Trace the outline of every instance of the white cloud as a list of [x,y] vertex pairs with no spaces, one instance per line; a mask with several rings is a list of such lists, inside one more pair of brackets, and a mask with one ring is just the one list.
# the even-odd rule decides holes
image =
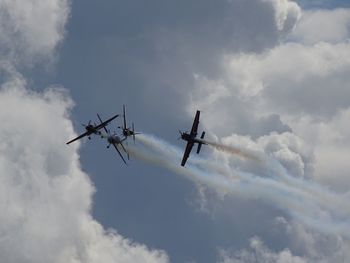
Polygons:
[[[262,136],[255,140],[254,140],[248,136],[241,136],[235,134],[222,138],[222,142],[226,145],[229,145],[256,152],[256,154],[263,153],[272,158],[281,164],[291,176],[302,178],[310,178],[313,174],[313,152],[305,143],[301,138],[290,132],[286,132],[279,134],[274,132],[268,135]],[[271,173],[272,170],[264,171],[260,165],[256,166],[255,167],[253,162],[248,164],[236,161],[235,166],[244,165],[244,169],[248,169],[256,174],[260,174]],[[269,174],[269,176],[273,176],[275,174]]]
[[329,120],[316,121],[309,117],[304,117],[297,121],[293,121],[292,125],[296,133],[301,134],[309,144],[313,146],[316,160],[315,167],[315,175],[320,181],[341,191],[349,191],[350,184],[349,175],[350,166],[347,157],[349,155],[350,143],[349,139],[350,129],[349,121],[350,113],[350,108],[341,110]]
[[239,250],[227,249],[219,249],[219,262],[224,263],[295,263],[329,263],[327,262],[341,263],[346,262],[349,256],[348,248],[350,244],[346,241],[338,238],[323,236],[306,229],[301,225],[293,223],[289,225],[288,221],[287,224],[291,232],[289,236],[292,242],[299,243],[294,247],[295,252],[288,248],[277,251],[268,248],[260,238],[255,236],[251,240],[248,248]]
[[321,43],[311,46],[307,46],[297,43],[287,43],[270,50],[263,54],[259,55],[247,54],[228,56],[227,69],[227,75],[230,82],[235,83],[236,91],[245,99],[252,99],[265,107],[264,111],[268,110],[279,113],[290,114],[317,114],[322,116],[332,114],[341,107],[345,107],[349,105],[348,100],[343,99],[349,95],[349,90],[347,84],[349,79],[350,59],[350,45],[346,43],[333,44]]
[[238,250],[230,249],[220,249],[219,252],[220,262],[225,263],[241,263],[264,262],[289,263],[305,262],[312,263],[325,263],[329,262],[340,263],[346,262],[346,259],[350,256],[349,252],[350,244],[348,240],[336,235],[325,235],[320,233],[292,220],[290,221],[283,217],[278,217],[273,220],[274,226],[271,230],[279,236],[286,236],[288,241],[284,244],[290,248],[286,247],[282,249],[270,249],[268,245],[265,245],[261,238],[256,236],[250,239],[250,243],[248,248]]
[[250,240],[250,245],[249,249],[246,249],[236,252],[232,255],[229,251],[223,250],[220,251],[220,262],[223,263],[303,263],[310,262],[299,256],[293,256],[290,251],[291,250],[286,249],[279,252],[274,252],[267,248],[263,243],[258,237],[255,237]]
[[91,214],[92,196],[94,192],[94,188],[89,178],[81,169],[79,161],[78,148],[79,143],[67,147],[64,143],[75,135],[71,122],[68,118],[68,113],[73,103],[63,89],[49,89],[42,94],[26,90],[24,86],[25,81],[18,78],[17,82],[7,83],[0,91],[0,119],[2,124],[0,128],[0,200],[0,262],[58,262],[82,262],[86,263],[101,262],[168,262],[167,255],[161,251],[149,249],[145,246],[131,241],[111,230],[107,231],[97,222],[93,219]]
[[[241,127],[245,127],[243,134],[251,135],[257,138],[268,135],[269,132],[284,133],[290,127],[289,132],[294,133],[293,137],[302,139],[298,145],[303,145],[294,150],[281,149],[277,152],[271,153],[289,170],[293,170],[292,174],[301,175],[305,172],[305,163],[308,163],[308,175],[312,174],[312,165],[315,169],[315,175],[317,179],[342,191],[346,191],[350,185],[349,172],[350,168],[345,158],[350,154],[348,145],[349,137],[349,127],[347,119],[350,103],[350,90],[348,86],[350,79],[350,45],[348,41],[349,34],[348,29],[350,10],[346,9],[327,11],[315,11],[304,14],[304,18],[297,24],[296,31],[292,36],[293,42],[287,41],[275,47],[258,54],[246,53],[237,54],[233,53],[227,55],[223,62],[224,73],[221,78],[212,80],[208,79],[206,83],[220,83],[220,92],[215,92],[216,88],[202,88],[199,84],[193,93],[201,94],[213,100],[209,102],[205,100],[193,101],[191,106],[199,104],[206,110],[205,122],[208,127],[214,127],[213,132],[227,128],[239,133],[243,133]],[[318,23],[321,19],[326,26],[323,34],[312,36],[312,40],[305,40],[309,35],[310,31],[320,32]],[[270,127],[262,129],[265,122],[260,121],[267,116],[277,116],[278,122],[267,122]],[[299,152],[311,148],[314,152],[314,161],[310,149],[308,154]],[[224,98],[215,94],[222,94],[223,89],[228,96]],[[335,24],[339,25],[339,31],[332,30]],[[277,137],[284,137],[276,134],[276,139],[281,142]],[[205,79],[204,75],[196,79]],[[335,19],[336,13],[341,15]],[[219,133],[219,136],[228,135]]]
[[300,18],[301,14],[301,10],[299,6],[295,3],[287,0],[261,0],[264,2],[270,2],[273,6],[275,10],[275,19],[278,30],[279,30],[285,33],[289,33],[290,31],[294,29],[296,23]]
[[24,1],[14,0],[0,0],[0,39],[2,58],[6,57],[16,63],[26,61],[26,63],[31,63],[35,60],[50,57],[53,53],[58,44],[62,41],[65,31],[65,27],[70,11],[70,0],[52,0],[48,1],[36,0],[28,0]]
[[121,236],[114,230],[105,230],[91,215],[92,199],[94,188],[88,176],[81,169],[78,151],[79,142],[69,147],[65,145],[66,141],[76,135],[69,117],[69,112],[73,104],[66,91],[61,88],[51,88],[40,94],[26,88],[26,79],[19,73],[18,68],[29,65],[43,59],[51,59],[55,53],[57,46],[63,39],[69,12],[69,0],[54,0],[50,1],[36,0],[21,1],[13,0],[0,0],[0,68],[2,76],[8,79],[0,88],[0,119],[3,124],[0,129],[0,211],[0,261],[9,263],[32,262],[74,263],[115,262],[168,262],[169,260],[165,252],[148,248],[144,245],[133,242]]
[[350,20],[350,13],[349,9],[339,8],[341,9],[329,10],[324,10],[304,11],[302,17],[297,26],[296,29],[290,37],[296,41],[311,45],[319,42],[323,42],[336,43],[341,42],[349,38]]
[[[332,194],[346,199],[349,195],[350,178],[349,173],[350,167],[346,157],[350,155],[350,127],[349,123],[350,105],[350,91],[348,84],[350,80],[349,9],[338,9],[334,10],[318,10],[305,12],[293,31],[283,42],[260,53],[243,53],[227,52],[222,64],[223,71],[220,77],[197,76],[193,99],[190,106],[191,112],[199,105],[204,111],[202,122],[226,144],[267,154],[277,160],[290,175],[302,178],[300,186],[305,187],[313,179],[340,192],[347,192],[347,194]],[[349,242],[340,236],[347,227],[341,231],[329,232],[320,229],[329,229],[330,225],[303,218],[301,223],[300,218],[294,218],[298,223],[288,223],[287,243],[285,249],[275,250],[276,246],[265,246],[260,239],[253,239],[249,248],[241,250],[221,250],[221,262],[345,262],[349,257]],[[263,177],[268,174],[273,175],[277,170],[265,170],[251,163],[229,160],[232,169],[249,172]],[[328,189],[320,187],[319,197],[310,192],[309,197],[303,197],[298,202],[306,204],[308,198],[321,200]],[[330,222],[334,203],[315,217]],[[279,122],[267,122],[270,129],[264,128],[262,118],[275,115]],[[290,212],[296,209],[294,205],[289,206],[284,200],[284,204]],[[336,221],[340,224],[345,223],[346,217],[340,216]],[[315,223],[319,227],[309,229],[309,223]],[[312,205],[303,212],[313,210]],[[267,199],[270,192],[265,194],[263,200]],[[223,131],[234,131],[229,135]],[[322,200],[320,204],[324,204],[329,201]],[[289,194],[283,194],[280,199]]]

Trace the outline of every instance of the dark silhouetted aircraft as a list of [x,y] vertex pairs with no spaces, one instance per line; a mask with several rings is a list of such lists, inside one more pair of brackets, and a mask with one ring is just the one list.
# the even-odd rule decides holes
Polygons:
[[[119,144],[127,155],[129,160],[129,155],[124,146],[122,143],[128,137],[121,138],[115,133],[111,134],[109,130],[104,126],[103,127],[104,131],[105,129],[106,134],[100,133],[101,138],[106,138],[108,143],[107,149],[108,148],[110,148],[110,145],[113,145],[116,150],[125,164],[127,164],[123,156],[119,150],[118,147]],[[98,113],[97,115],[102,125],[102,120]]]
[[94,124],[94,125],[91,124],[91,120],[89,121],[87,125],[83,124],[82,124],[85,128],[86,132],[73,139],[66,143],[67,145],[86,136],[88,136],[89,139],[91,139],[90,135],[93,134],[101,135],[99,134],[102,132],[98,131],[108,125],[111,121],[119,116],[120,115],[116,115],[103,122],[101,121],[102,122],[98,125]]
[[136,134],[140,134],[139,132],[135,132],[134,128],[134,124],[133,122],[131,127],[127,127],[126,114],[126,108],[124,104],[123,106],[123,127],[117,127],[122,129],[122,134],[123,132],[124,137],[127,137],[125,138],[132,136],[134,141],[135,141],[135,136]]
[[186,141],[187,141],[187,143],[183,157],[181,164],[181,166],[184,166],[188,158],[195,143],[198,143],[197,154],[199,153],[203,144],[207,144],[204,140],[205,132],[203,131],[200,138],[196,138],[197,134],[198,126],[199,124],[200,112],[201,111],[197,110],[192,127],[191,132],[189,133],[179,131],[182,139]]

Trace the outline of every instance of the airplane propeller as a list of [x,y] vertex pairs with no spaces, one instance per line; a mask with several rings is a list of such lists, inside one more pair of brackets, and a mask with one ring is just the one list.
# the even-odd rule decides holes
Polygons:
[[[84,127],[88,127],[87,126],[91,125],[91,120],[89,120],[88,124],[80,124]],[[96,125],[95,124],[95,126],[96,126]]]
[[183,131],[179,130],[180,137],[179,135],[178,140],[180,140],[182,135],[182,132]]

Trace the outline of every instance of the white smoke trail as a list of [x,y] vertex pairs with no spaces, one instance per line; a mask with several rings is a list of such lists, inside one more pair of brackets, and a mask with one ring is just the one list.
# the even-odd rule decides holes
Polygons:
[[[302,190],[306,193],[308,193],[308,198],[316,202],[331,202],[334,206],[331,208],[342,212],[342,204],[338,204],[341,199],[336,195],[324,194],[327,190],[318,185],[310,183],[306,183],[305,180],[298,180],[294,177],[289,175],[285,168],[276,160],[269,157],[268,156],[233,146],[229,146],[217,143],[206,142],[211,146],[218,150],[226,153],[235,157],[240,157],[254,161],[260,165],[261,169],[264,169],[266,174],[270,176],[277,176],[279,181],[289,185],[291,187]],[[344,216],[350,214],[350,205],[345,210]]]
[[168,169],[177,174],[182,175],[191,180],[205,184],[210,187],[221,193],[236,195],[243,198],[261,200],[266,202],[272,204],[307,225],[329,234],[338,234],[350,238],[350,215],[349,200],[344,196],[332,192],[311,181],[308,181],[290,176],[283,167],[276,161],[270,160],[266,157],[265,166],[271,166],[268,171],[274,174],[269,177],[263,177],[259,175],[237,170],[221,161],[217,161],[213,159],[199,158],[193,155],[188,161],[185,168],[180,165],[183,150],[153,136],[143,134],[138,137],[138,141],[142,143],[143,147],[139,145],[134,146],[130,145],[129,150],[131,154],[140,159]]

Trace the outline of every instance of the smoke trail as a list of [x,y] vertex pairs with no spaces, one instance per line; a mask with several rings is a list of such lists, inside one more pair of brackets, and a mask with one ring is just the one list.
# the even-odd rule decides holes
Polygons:
[[180,164],[183,152],[178,148],[153,136],[147,135],[140,135],[137,140],[143,145],[129,146],[129,152],[137,158],[156,165],[166,168],[175,173],[183,176],[195,182],[203,183],[221,193],[239,196],[243,198],[260,200],[272,204],[307,225],[329,234],[338,234],[350,238],[350,223],[349,219],[350,215],[349,200],[344,196],[332,192],[312,182],[290,176],[281,165],[266,158],[267,164],[272,166],[269,172],[274,172],[277,174],[269,177],[261,177],[259,175],[237,170],[221,161],[220,162],[210,159],[200,158],[194,155],[189,159],[185,169]]
[[205,142],[210,146],[211,146],[220,151],[222,151],[233,155],[238,156],[244,159],[249,159],[253,160],[258,161],[260,160],[258,156],[255,154],[246,150],[244,150],[234,146],[230,146],[217,143],[208,141]]
[[[335,206],[331,208],[332,210],[337,209],[341,213],[342,211],[338,196],[330,195],[326,195],[323,193],[327,190],[318,185],[307,183],[303,180],[295,180],[295,177],[289,175],[285,168],[276,160],[264,155],[253,152],[245,149],[241,149],[237,147],[220,144],[206,141],[210,145],[219,150],[235,156],[243,157],[245,159],[253,160],[259,164],[261,169],[266,170],[265,174],[272,176],[277,176],[280,182],[283,182],[291,187],[302,190],[306,193],[308,193],[308,198],[313,200],[316,202],[332,202]],[[350,212],[350,206],[345,211],[344,215]]]

